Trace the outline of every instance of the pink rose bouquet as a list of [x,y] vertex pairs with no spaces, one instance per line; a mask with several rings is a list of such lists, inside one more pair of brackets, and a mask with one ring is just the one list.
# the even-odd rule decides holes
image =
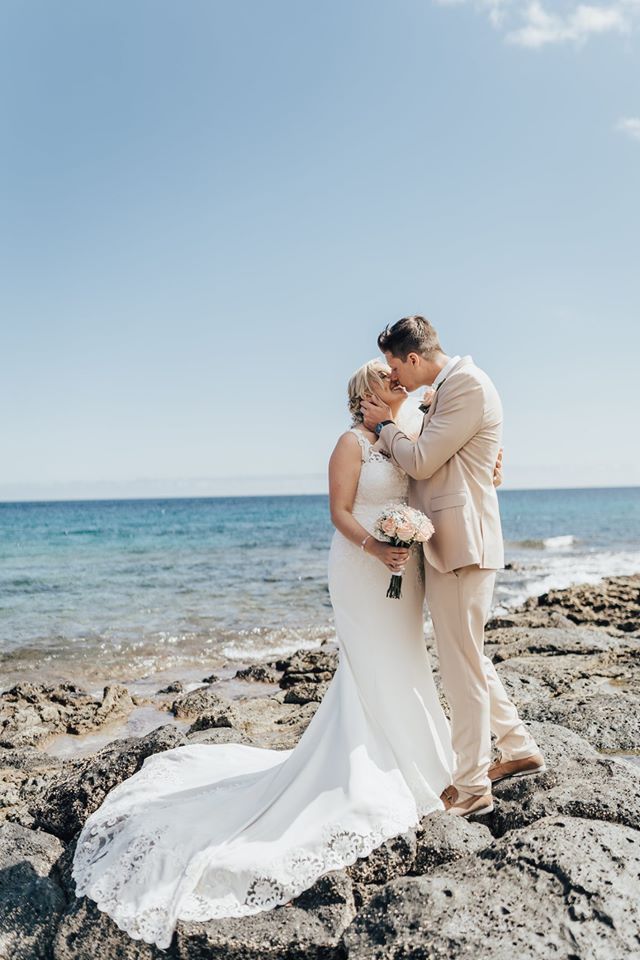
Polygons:
[[[427,542],[434,533],[433,525],[427,516],[420,511],[403,504],[389,504],[377,519],[373,532],[381,539],[399,547],[409,548],[415,542]],[[386,597],[397,599],[401,597],[402,577],[404,570],[399,573],[392,575]]]

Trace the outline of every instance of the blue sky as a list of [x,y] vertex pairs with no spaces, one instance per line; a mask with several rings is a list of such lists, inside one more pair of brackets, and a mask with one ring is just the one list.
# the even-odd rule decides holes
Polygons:
[[1,284],[0,400],[4,414],[0,498],[216,493],[322,489],[327,457],[346,425],[345,384],[353,369],[376,353],[376,335],[385,324],[414,311],[431,317],[449,353],[471,353],[496,381],[504,400],[507,486],[638,485],[637,400],[640,315],[640,3],[636,0],[582,4],[485,0],[452,2],[359,0],[218,2],[213,0],[4,1],[0,7]]

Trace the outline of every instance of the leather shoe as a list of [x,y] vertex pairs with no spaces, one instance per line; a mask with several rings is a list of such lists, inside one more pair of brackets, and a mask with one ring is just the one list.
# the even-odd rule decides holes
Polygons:
[[454,804],[458,797],[458,791],[456,787],[452,785],[450,785],[441,793],[440,798],[446,810],[448,810]]
[[494,809],[493,799],[490,793],[485,795],[471,796],[464,800],[457,800],[457,802],[449,807],[447,812],[453,815],[467,818],[473,815],[478,816],[483,816],[491,813]]
[[543,756],[539,752],[527,757],[516,760],[508,761],[496,760],[490,765],[488,773],[489,777],[494,784],[508,778],[521,778],[538,774],[547,770]]

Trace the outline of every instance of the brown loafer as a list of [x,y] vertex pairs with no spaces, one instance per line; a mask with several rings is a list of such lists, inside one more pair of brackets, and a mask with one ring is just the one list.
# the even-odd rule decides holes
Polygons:
[[508,778],[520,778],[535,775],[544,772],[547,768],[542,754],[537,753],[521,759],[509,761],[495,761],[490,765],[488,774],[493,784]]
[[446,810],[453,806],[458,797],[458,791],[456,787],[452,785],[450,785],[441,793],[440,798]]
[[487,795],[473,796],[469,797],[465,800],[459,800],[454,804],[449,807],[447,812],[453,815],[467,818],[471,816],[483,816],[490,813],[494,810],[493,797],[488,793]]

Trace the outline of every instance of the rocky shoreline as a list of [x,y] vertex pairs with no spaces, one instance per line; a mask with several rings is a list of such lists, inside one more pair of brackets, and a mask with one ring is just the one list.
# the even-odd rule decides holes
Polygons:
[[[124,686],[109,685],[100,701],[71,684],[47,685],[23,681],[0,695],[0,960],[87,960],[97,958],[196,960],[207,957],[234,960],[428,960],[540,958],[563,960],[640,960],[640,574],[551,592],[489,622],[486,649],[545,753],[549,770],[538,777],[496,785],[495,812],[480,823],[436,813],[346,870],[326,875],[291,905],[249,918],[180,924],[168,952],[131,939],[88,900],[75,898],[70,869],[75,840],[82,824],[112,788],[137,770],[148,755],[189,742],[239,742],[284,749],[294,746],[315,711],[334,672],[338,655],[332,645],[240,670],[233,683],[246,685],[247,696],[226,697],[224,684],[212,675],[195,689],[185,689],[178,680],[149,697],[132,697]],[[112,730],[136,709],[152,709],[167,721],[143,736],[114,740],[96,751],[66,758],[55,753],[56,739]]]

